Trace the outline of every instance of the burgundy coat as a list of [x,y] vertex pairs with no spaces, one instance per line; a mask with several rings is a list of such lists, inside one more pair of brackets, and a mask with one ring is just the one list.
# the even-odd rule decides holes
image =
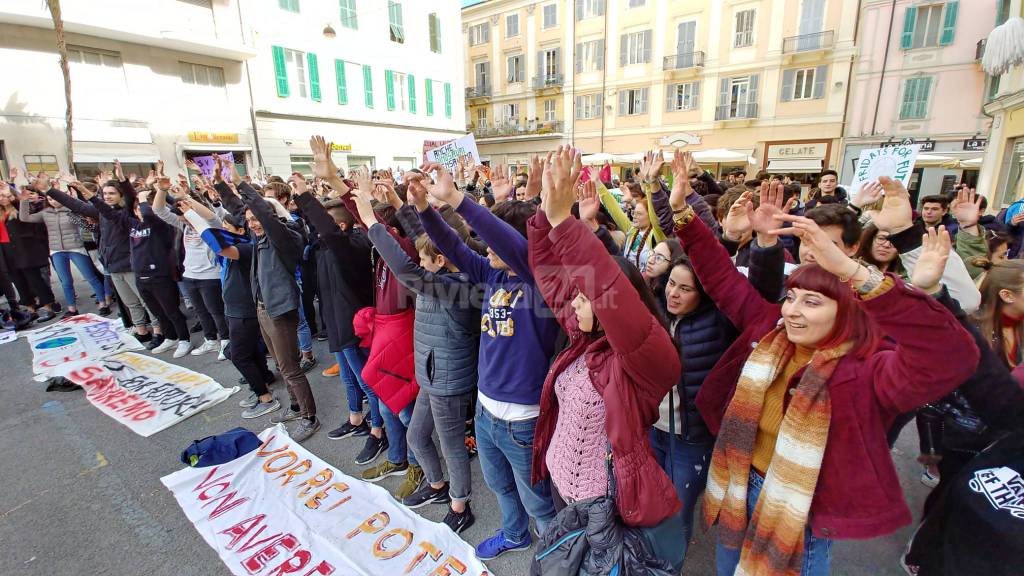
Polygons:
[[[835,539],[867,539],[891,533],[912,521],[886,441],[886,433],[897,415],[911,411],[952,391],[974,373],[980,354],[970,335],[947,309],[927,295],[890,275],[896,285],[885,294],[859,304],[894,344],[884,344],[878,351],[864,359],[848,355],[841,359],[828,383],[832,406],[832,415],[826,448],[810,512],[810,523],[816,537]],[[758,340],[775,328],[781,316],[781,305],[766,302],[732,264],[724,248],[702,222],[695,218],[677,233],[707,294],[742,333],[706,378],[697,397],[698,408],[711,431],[717,434],[743,367]],[[802,370],[793,376],[794,381],[802,377]]]
[[[584,354],[592,384],[606,404],[606,431],[612,450],[617,508],[624,522],[632,526],[654,526],[678,512],[681,506],[671,482],[654,458],[648,439],[649,430],[658,418],[661,401],[678,380],[681,369],[679,356],[668,333],[649,311],[600,241],[586,225],[572,217],[553,229],[543,212],[538,211],[528,224],[530,266],[544,299],[569,337],[569,347],[558,356],[548,373],[541,392],[540,409],[533,447],[533,483],[549,477],[545,459],[554,431],[559,408],[554,386],[556,377],[580,356]],[[595,339],[580,330],[571,302],[581,291],[590,299],[595,316],[605,335]]]

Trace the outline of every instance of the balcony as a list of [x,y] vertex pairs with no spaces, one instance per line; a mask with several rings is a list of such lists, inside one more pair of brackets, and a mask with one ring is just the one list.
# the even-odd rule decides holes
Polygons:
[[803,35],[784,38],[782,52],[787,55],[826,50],[831,50],[834,46],[834,31],[830,30],[817,33]]
[[756,119],[758,116],[758,103],[748,103],[746,104],[735,104],[719,106],[716,107],[715,120],[720,121],[745,120]]
[[473,131],[477,139],[500,138],[504,138],[522,136],[535,136],[554,135],[561,134],[563,127],[563,122],[559,121],[541,122],[531,121],[526,125],[521,125],[517,120],[510,120],[497,126],[489,127],[476,127]]
[[985,54],[987,42],[987,39],[983,38],[984,39],[979,40],[976,46],[975,60],[979,62],[982,60]]
[[468,87],[465,90],[465,97],[467,101],[485,99],[489,99],[492,94],[492,89],[490,85],[482,85],[484,86]]
[[684,70],[704,67],[705,53],[701,51],[690,52],[666,56],[663,63],[663,70],[668,71]]
[[561,74],[547,74],[549,75],[538,76],[534,77],[531,85],[533,90],[542,91],[559,91],[562,89],[564,82],[564,76]]

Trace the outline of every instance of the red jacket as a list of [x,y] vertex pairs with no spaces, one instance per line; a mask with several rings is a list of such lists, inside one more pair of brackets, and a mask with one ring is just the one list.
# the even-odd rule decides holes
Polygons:
[[[975,343],[950,312],[933,299],[892,276],[896,285],[885,294],[859,304],[894,343],[887,343],[866,359],[848,355],[841,359],[828,383],[832,406],[832,416],[826,449],[810,511],[810,523],[816,537],[835,539],[867,539],[891,533],[912,521],[886,441],[886,433],[897,415],[911,411],[952,391],[974,373],[980,355]],[[781,315],[781,306],[764,300],[732,264],[726,252],[710,230],[697,218],[676,232],[707,294],[742,333],[707,376],[697,397],[697,406],[710,430],[716,435],[744,364],[759,339],[776,327]],[[792,377],[798,381],[803,370]]]
[[[582,223],[571,217],[553,230],[543,212],[538,211],[528,225],[530,266],[542,295],[569,337],[569,347],[560,354],[549,371],[541,392],[540,409],[533,447],[533,483],[548,477],[545,459],[554,431],[559,408],[554,386],[556,377],[582,354],[585,358],[592,384],[604,400],[606,407],[606,433],[612,449],[617,508],[625,523],[634,526],[654,526],[679,511],[681,506],[671,482],[654,458],[648,441],[650,428],[658,419],[660,402],[678,380],[681,369],[679,356],[668,333],[648,310],[626,277],[608,255],[601,241]],[[571,302],[581,291],[591,300],[594,313],[606,334],[595,340],[580,330]]]
[[410,309],[397,314],[387,315],[376,314],[374,308],[367,307],[358,311],[353,322],[355,335],[363,339],[361,345],[370,349],[368,360],[361,373],[364,380],[393,413],[398,414],[415,399],[418,393],[418,385],[415,380],[415,356],[413,346],[414,310]]

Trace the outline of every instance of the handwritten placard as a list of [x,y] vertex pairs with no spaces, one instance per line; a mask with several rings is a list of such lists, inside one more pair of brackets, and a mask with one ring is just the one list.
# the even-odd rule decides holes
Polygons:
[[850,192],[851,197],[856,194],[863,184],[877,181],[880,177],[884,176],[901,181],[904,187],[909,187],[910,181],[921,146],[920,144],[903,144],[864,150],[859,155]]
[[[199,168],[205,178],[212,179],[215,168],[217,155],[212,155],[208,156],[199,156],[191,158]],[[232,154],[228,153],[227,154],[219,155],[224,163],[222,170],[222,176],[225,181],[230,181],[231,177],[230,164],[234,162]]]
[[474,135],[468,133],[467,135],[427,151],[426,156],[428,161],[443,164],[449,171],[455,173],[457,162],[460,158],[466,158],[466,165],[481,163]]

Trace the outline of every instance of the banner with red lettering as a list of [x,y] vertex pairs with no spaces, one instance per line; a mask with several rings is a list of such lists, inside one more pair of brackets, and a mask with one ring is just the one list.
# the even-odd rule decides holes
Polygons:
[[126,351],[140,350],[144,348],[130,333],[122,329],[119,323],[93,314],[82,314],[27,333],[26,337],[33,354],[33,373],[48,377],[53,369],[70,362],[85,360],[97,361],[111,354]]
[[394,500],[386,490],[346,475],[290,439],[283,424],[261,432],[261,447],[226,464],[205,468],[186,468],[161,478],[207,543],[215,549],[232,574],[240,576],[264,576],[290,574],[301,576],[336,575],[447,576],[482,576],[489,573],[470,546],[445,525],[424,519]]
[[124,351],[100,360],[69,362],[51,370],[51,376],[62,376],[84,388],[87,399],[98,409],[140,435],[146,437],[165,429],[219,403],[238,391],[239,387],[225,388],[208,376],[150,357]]

